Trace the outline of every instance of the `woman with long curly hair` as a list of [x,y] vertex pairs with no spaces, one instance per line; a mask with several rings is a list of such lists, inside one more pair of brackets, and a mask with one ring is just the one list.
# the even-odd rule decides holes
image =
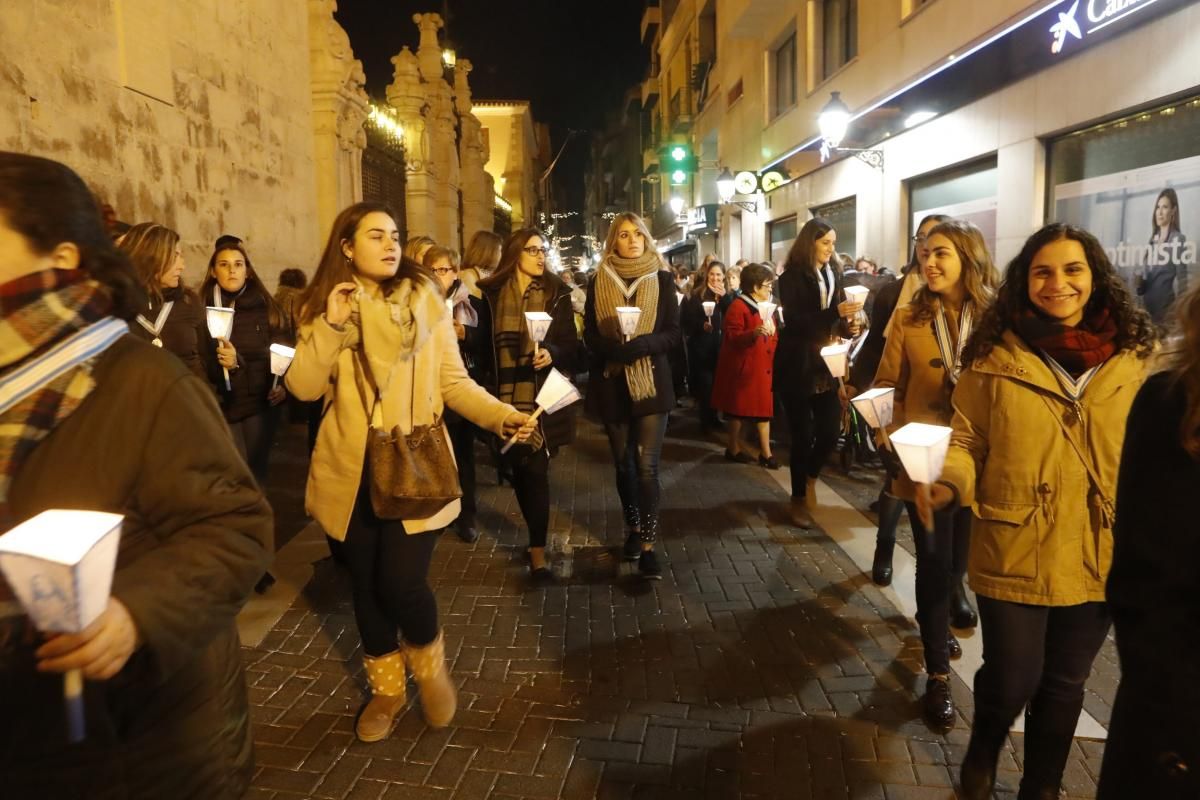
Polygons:
[[1137,308],[1096,237],[1078,227],[1054,223],[1033,234],[1009,265],[995,303],[982,317],[963,354],[964,370],[953,393],[954,429],[941,481],[931,486],[932,504],[918,491],[918,510],[927,529],[933,508],[970,507],[975,511],[968,571],[979,604],[984,662],[974,678],[975,716],[961,774],[963,798],[991,797],[999,753],[1016,714],[1026,713],[1025,758],[1019,798],[1056,798],[1084,697],[1084,683],[1111,624],[1104,590],[1111,560],[1117,470],[1130,407],[1147,374],[1158,334],[1147,314]]
[[[892,430],[912,421],[947,426],[952,416],[951,395],[962,371],[962,352],[976,319],[982,316],[994,297],[997,276],[981,231],[969,222],[947,220],[928,230],[928,254],[921,266],[924,283],[894,325],[874,381],[875,388],[895,388]],[[894,467],[890,494],[905,501],[912,526],[916,559],[916,616],[921,634],[927,681],[922,703],[925,719],[935,729],[949,729],[956,718],[950,690],[950,659],[961,655],[961,647],[950,632],[952,599],[962,588],[961,580],[966,571],[972,510],[963,508],[936,513],[932,530],[922,524],[916,511],[913,484],[900,467]]]
[[1194,512],[1188,500],[1200,486],[1200,290],[1198,286],[1176,304],[1179,337],[1174,341],[1168,369],[1147,379],[1130,410],[1117,487],[1117,521],[1113,533],[1113,560],[1107,586],[1107,601],[1113,620],[1121,669],[1097,795],[1100,800],[1145,796],[1163,800],[1182,800],[1200,797],[1200,743],[1195,734],[1195,718],[1200,705],[1200,575],[1194,566],[1200,561],[1200,544]]

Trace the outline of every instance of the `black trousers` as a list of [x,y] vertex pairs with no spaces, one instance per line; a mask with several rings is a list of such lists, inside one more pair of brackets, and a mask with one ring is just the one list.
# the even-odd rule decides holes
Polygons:
[[922,640],[927,675],[950,673],[949,632],[951,593],[955,579],[962,576],[956,571],[960,565],[965,569],[973,511],[969,508],[934,513],[934,531],[927,531],[920,520],[914,503],[906,503],[914,538],[916,561],[915,589],[917,608],[916,616]]
[[457,465],[460,484],[463,496],[461,502],[462,508],[458,524],[465,527],[474,527],[477,510],[476,493],[476,472],[474,442],[479,428],[465,418],[457,416],[447,419],[446,425]]
[[413,646],[424,646],[434,641],[439,633],[436,600],[427,580],[430,563],[438,532],[408,534],[401,520],[382,520],[374,512],[370,501],[368,467],[364,464],[364,479],[359,491],[342,551],[351,574],[354,611],[366,655],[376,657],[395,651],[401,637]]
[[790,467],[792,487],[792,497],[800,498],[806,495],[808,478],[816,478],[836,446],[841,426],[842,407],[836,389],[816,394],[809,394],[786,390],[782,396],[783,406],[788,419],[790,438]]
[[690,359],[690,369],[689,386],[691,393],[697,404],[701,425],[705,429],[716,427],[719,423],[718,413],[713,409],[711,402],[712,393],[715,376],[715,363],[706,363],[700,356],[693,355]]
[[628,422],[604,424],[615,466],[617,487],[626,523],[630,528],[639,528],[643,541],[652,542],[657,538],[657,517],[660,495],[659,466],[668,419],[667,413],[631,417]]
[[1009,727],[1021,711],[1026,709],[1025,768],[1022,785],[1028,788],[1055,788],[1059,785],[1083,703],[1085,683],[1111,624],[1106,604],[1099,601],[1064,607],[1034,606],[979,596],[978,600],[983,646],[983,664],[974,677],[976,715],[972,729],[972,747],[979,738],[988,750],[997,752]]
[[515,495],[528,529],[530,547],[546,547],[549,522],[549,455],[545,446],[536,450],[522,445],[516,445],[501,458],[511,470]]
[[262,413],[229,424],[235,446],[250,468],[257,481],[261,484],[265,482],[268,470],[270,451],[273,444],[282,410],[282,406],[275,406]]

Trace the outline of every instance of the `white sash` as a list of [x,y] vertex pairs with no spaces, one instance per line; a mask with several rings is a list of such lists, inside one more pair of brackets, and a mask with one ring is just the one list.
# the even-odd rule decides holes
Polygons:
[[174,301],[169,301],[164,303],[153,325],[141,313],[136,317],[136,321],[153,336],[152,342],[155,346],[162,347],[163,343],[160,334],[170,314],[173,307]]
[[602,268],[614,281],[627,300],[632,299],[641,283],[648,279],[657,279],[657,273],[653,271],[634,280],[631,284],[627,284],[609,265],[605,264]]
[[5,413],[43,387],[79,364],[101,354],[120,338],[129,332],[127,322],[113,317],[107,317],[90,325],[59,343],[46,353],[24,365],[0,380],[0,414]]
[[1098,365],[1087,370],[1077,378],[1073,377],[1067,370],[1045,351],[1041,351],[1044,359],[1059,382],[1064,391],[1073,402],[1078,402],[1090,382],[1102,365]]
[[820,306],[822,310],[829,308],[833,298],[836,283],[832,268],[827,262],[821,271],[818,272],[818,280],[821,285],[820,288],[821,293]]
[[952,384],[956,384],[962,372],[962,354],[972,329],[973,321],[972,303],[968,300],[964,302],[960,314],[959,327],[956,346],[951,346],[948,323],[940,298],[937,303],[937,312],[934,316],[934,332],[942,362]]

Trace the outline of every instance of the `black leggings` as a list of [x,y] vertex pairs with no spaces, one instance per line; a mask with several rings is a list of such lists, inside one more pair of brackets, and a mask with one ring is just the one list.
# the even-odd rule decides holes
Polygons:
[[456,417],[446,421],[457,466],[460,485],[462,490],[461,511],[458,524],[465,527],[474,526],[477,511],[476,494],[475,438],[478,428],[466,418]]
[[368,467],[364,464],[364,474],[342,551],[351,573],[354,610],[366,656],[378,657],[396,651],[400,637],[415,646],[424,646],[435,640],[438,634],[437,602],[426,580],[438,532],[408,534],[401,520],[383,520],[375,515],[370,501]]
[[517,501],[529,532],[529,547],[546,547],[549,522],[549,455],[545,447],[534,450],[526,446],[517,445],[502,457],[512,472],[512,480]]
[[839,434],[842,409],[837,389],[816,394],[788,391],[784,393],[782,399],[789,425],[790,437],[790,468],[792,487],[792,497],[799,498],[806,496],[808,478],[816,478],[836,446]]
[[920,520],[914,503],[906,503],[913,533],[916,557],[916,572],[915,581],[917,612],[916,616],[922,640],[927,674],[950,674],[949,631],[951,592],[955,579],[961,579],[960,566],[965,570],[972,516],[971,508],[934,513],[934,532],[928,532]]
[[267,411],[229,424],[235,446],[250,468],[257,481],[261,484],[265,481],[268,469],[270,452],[283,406],[270,407]]
[[626,523],[630,528],[639,528],[643,541],[652,542],[657,538],[657,515],[660,496],[659,465],[668,419],[667,413],[631,417],[628,422],[604,423],[615,467],[617,487]]

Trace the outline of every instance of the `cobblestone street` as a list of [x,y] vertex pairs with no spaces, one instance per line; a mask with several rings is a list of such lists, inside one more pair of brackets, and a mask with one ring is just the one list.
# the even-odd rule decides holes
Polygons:
[[[960,719],[948,735],[933,734],[923,725],[916,701],[924,685],[917,629],[829,536],[796,531],[783,518],[787,498],[775,473],[724,461],[716,441],[700,440],[691,417],[673,418],[664,455],[663,582],[647,584],[617,559],[623,529],[606,444],[597,426],[581,421],[579,443],[562,451],[552,464],[552,546],[557,585],[531,589],[523,562],[523,530],[512,491],[498,486],[485,457],[480,467],[481,540],[470,546],[448,532],[439,543],[432,572],[461,706],[451,728],[428,730],[414,701],[389,740],[369,745],[355,741],[353,727],[365,690],[347,578],[329,558],[317,562],[311,581],[257,646],[244,648],[259,765],[251,798],[644,798],[949,798],[968,735],[972,701],[968,684],[953,679]],[[1093,797],[1103,744],[1078,738],[1063,782],[1069,797]],[[1105,724],[1117,677],[1111,641],[1098,660],[1085,707]],[[827,482],[851,505],[864,510],[878,488],[877,476],[834,473]],[[1023,737],[1015,733],[1000,762],[999,798],[1015,793]]]

